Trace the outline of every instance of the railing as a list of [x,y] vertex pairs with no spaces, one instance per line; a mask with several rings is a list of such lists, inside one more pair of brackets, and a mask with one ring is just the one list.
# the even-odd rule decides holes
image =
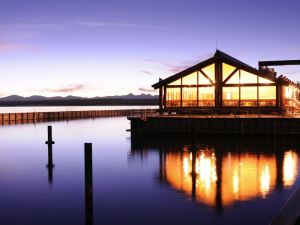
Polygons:
[[38,112],[4,113],[0,113],[0,125],[13,124],[42,122],[60,120],[69,120],[89,118],[106,117],[117,117],[137,115],[149,115],[157,111],[154,109],[127,109],[123,110],[102,110],[80,111],[73,111],[51,112]]

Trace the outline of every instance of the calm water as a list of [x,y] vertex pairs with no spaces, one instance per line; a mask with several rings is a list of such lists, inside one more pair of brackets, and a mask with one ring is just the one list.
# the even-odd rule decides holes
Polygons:
[[8,113],[27,112],[46,112],[71,111],[76,111],[95,110],[108,110],[127,109],[155,109],[159,107],[157,106],[36,106],[32,107],[0,107],[0,113]]
[[[46,131],[48,123],[7,126],[0,127],[0,224],[10,225],[23,224],[73,224],[85,224],[86,219],[93,217],[94,224],[128,224],[132,225],[151,224],[267,224],[294,190],[299,186],[299,142],[238,140],[180,139],[131,138],[125,130],[129,128],[129,122],[124,118],[104,118],[63,122],[51,122],[55,144],[53,148],[53,161],[55,166],[52,172],[47,166],[48,160],[47,147],[44,143],[47,135]],[[85,206],[91,208],[91,201],[85,201],[84,156],[84,142],[93,142],[93,216],[85,210]]]

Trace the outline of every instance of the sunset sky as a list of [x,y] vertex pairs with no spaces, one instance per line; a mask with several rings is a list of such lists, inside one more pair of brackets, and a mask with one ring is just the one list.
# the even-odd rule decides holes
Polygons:
[[[0,0],[0,75],[1,79],[0,96],[15,94],[26,96],[34,95],[55,96],[73,95],[90,97],[134,93],[157,93],[152,91],[151,85],[158,81],[159,77],[165,78],[212,56],[217,48],[256,68],[258,60],[300,59],[300,0],[222,0],[117,0]],[[275,68],[281,74],[285,74],[294,81],[300,81],[300,66]]]

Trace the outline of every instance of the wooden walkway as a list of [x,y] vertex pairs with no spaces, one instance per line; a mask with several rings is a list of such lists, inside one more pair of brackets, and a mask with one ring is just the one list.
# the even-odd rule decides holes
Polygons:
[[31,112],[9,113],[0,113],[0,125],[7,125],[27,123],[33,123],[51,121],[67,120],[82,119],[90,118],[109,117],[117,117],[128,116],[132,117],[144,115],[146,116],[155,113],[157,109],[127,109],[123,110],[101,110],[79,111],[71,111],[49,112]]

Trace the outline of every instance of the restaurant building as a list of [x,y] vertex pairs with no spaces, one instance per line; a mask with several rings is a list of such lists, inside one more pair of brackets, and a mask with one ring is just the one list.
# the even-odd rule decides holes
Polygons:
[[212,110],[216,112],[249,111],[264,111],[268,112],[279,111],[283,111],[287,109],[298,108],[300,105],[299,99],[300,87],[281,74],[278,78],[275,70],[261,65],[258,70],[250,66],[218,50],[217,49],[214,56],[202,62],[176,74],[160,81],[151,86],[155,89],[159,89],[159,102],[160,110],[165,110],[179,112]]

